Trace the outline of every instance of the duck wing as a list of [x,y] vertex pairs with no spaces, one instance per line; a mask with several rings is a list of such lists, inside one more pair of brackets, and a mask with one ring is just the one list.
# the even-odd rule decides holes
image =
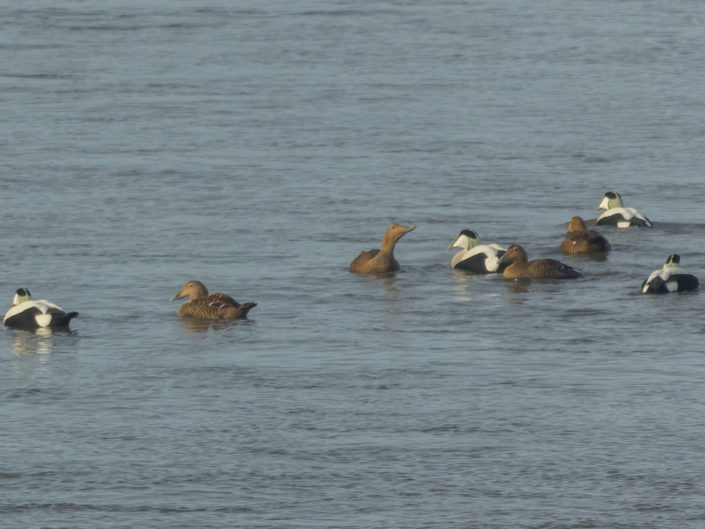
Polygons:
[[614,208],[604,212],[600,215],[598,217],[595,222],[596,225],[615,225],[625,220],[622,210],[624,208]]
[[483,245],[475,247],[471,249],[458,252],[452,259],[452,268],[479,274],[492,273],[501,271],[510,263],[503,263],[500,267],[500,259],[505,253],[505,249],[497,245]]
[[8,327],[16,329],[33,329],[38,327],[37,316],[42,315],[42,311],[37,307],[33,305],[28,305],[20,309],[21,305],[26,305],[22,304],[8,310],[3,319],[3,324]]
[[349,270],[354,273],[380,273],[398,269],[398,264],[394,262],[393,257],[391,257],[389,253],[386,253],[387,258],[383,257],[380,249],[373,249],[368,251],[362,251],[350,264]]
[[459,270],[463,270],[474,273],[481,274],[487,273],[488,271],[486,264],[487,256],[483,253],[476,253],[472,255],[462,255],[463,251],[461,255],[456,263],[455,263],[453,268]]
[[231,305],[235,307],[239,307],[241,305],[233,298],[225,294],[221,293],[214,293],[205,299],[211,299],[212,302],[219,302],[222,304]]
[[637,226],[642,227],[651,228],[652,224],[646,217],[641,214],[634,208],[619,207],[610,209],[602,213],[596,220],[595,225],[606,225],[615,224],[619,227]]
[[582,276],[577,270],[559,261],[552,259],[542,259],[529,262],[529,270],[531,277],[537,278],[558,279],[563,279],[578,278]]
[[635,226],[650,228],[652,227],[652,223],[645,217],[641,215],[636,215],[629,219],[630,225]]
[[586,232],[588,240],[591,246],[597,251],[610,251],[611,247],[607,239],[598,232],[594,230],[587,230]]
[[224,294],[215,294],[205,297],[195,299],[183,304],[179,309],[178,316],[202,320],[228,320],[244,318],[249,310],[257,304],[253,302],[239,304],[232,298]]
[[592,230],[577,232],[571,232],[567,234],[560,248],[562,253],[570,254],[607,252],[611,249],[608,241],[596,231]]
[[359,255],[353,261],[353,263],[372,260],[375,257],[380,253],[380,249],[372,249],[367,251],[361,251]]
[[677,283],[677,288],[679,292],[695,290],[699,288],[699,280],[694,276],[690,274],[676,274],[671,276],[671,280],[675,279]]

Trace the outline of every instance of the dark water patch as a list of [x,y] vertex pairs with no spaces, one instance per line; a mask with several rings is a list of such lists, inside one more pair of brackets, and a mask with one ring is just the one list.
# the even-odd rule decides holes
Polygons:
[[399,14],[399,12],[395,10],[377,9],[372,10],[358,9],[331,9],[329,10],[325,10],[303,11],[292,13],[297,16],[310,17],[355,17],[359,16],[361,17]]
[[24,398],[28,396],[32,396],[42,392],[43,390],[40,388],[27,388],[20,392],[15,392],[6,394],[4,398],[11,399],[17,399]]
[[86,504],[66,502],[64,503],[30,503],[19,505],[0,505],[0,513],[13,514],[11,513],[30,512],[79,513],[86,512],[121,513],[148,513],[152,512],[168,514],[179,513],[200,513],[211,512],[232,513],[251,512],[252,508],[233,506],[208,507],[166,506],[140,505],[130,506],[115,504]]
[[0,73],[0,78],[30,79],[43,80],[70,80],[76,77],[59,74],[44,73],[38,74],[5,73]]

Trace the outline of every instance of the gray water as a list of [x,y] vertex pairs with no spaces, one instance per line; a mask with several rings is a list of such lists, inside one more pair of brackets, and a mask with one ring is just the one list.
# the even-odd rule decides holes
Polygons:
[[[9,528],[344,528],[704,528],[705,412],[702,294],[641,297],[640,282],[676,251],[689,271],[705,280],[705,177],[705,4],[695,1],[412,1],[131,2],[59,1],[3,2],[0,23],[0,203],[4,263],[0,284],[7,307],[18,286],[80,314],[69,333],[39,334],[0,330],[0,524]],[[580,268],[582,280],[521,283],[451,272],[448,245],[462,228],[473,228],[488,242],[523,244],[531,258],[553,257]],[[571,215],[595,219],[595,207],[610,189],[654,221],[654,230],[603,228],[614,249],[604,262],[561,256],[557,251]],[[257,305],[245,322],[195,325],[179,320],[169,298],[190,278]],[[418,225],[396,248],[402,270],[387,279],[353,275],[346,268],[360,250],[376,247],[392,221]]]

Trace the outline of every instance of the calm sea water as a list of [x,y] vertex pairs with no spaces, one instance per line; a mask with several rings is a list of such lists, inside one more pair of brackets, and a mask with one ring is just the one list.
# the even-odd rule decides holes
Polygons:
[[[11,528],[296,528],[699,528],[704,526],[705,351],[702,294],[647,297],[638,294],[641,281],[675,251],[689,270],[705,281],[704,232],[705,168],[705,5],[695,1],[548,2],[498,1],[266,2],[64,1],[2,2],[0,90],[0,202],[4,263],[0,286],[7,307],[18,286],[80,313],[71,333],[41,335],[2,329],[0,337],[0,526]],[[448,244],[465,227],[476,229],[487,242],[521,243],[533,258],[558,257],[583,271],[582,280],[527,284],[451,272]],[[604,262],[565,257],[556,253],[570,216],[595,219],[595,208],[607,190],[615,190],[656,223],[653,230],[602,229],[614,250]],[[257,305],[246,322],[199,326],[180,321],[169,298],[190,278]],[[359,251],[378,246],[387,225],[395,221],[418,225],[396,248],[402,271],[384,280],[352,274],[346,268]]]

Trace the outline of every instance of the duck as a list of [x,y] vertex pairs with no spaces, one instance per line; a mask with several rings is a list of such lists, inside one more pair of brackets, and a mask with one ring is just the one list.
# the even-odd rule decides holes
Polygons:
[[208,290],[202,282],[195,280],[186,282],[177,294],[170,298],[170,301],[185,298],[191,299],[180,306],[178,312],[178,318],[190,318],[198,320],[234,320],[246,318],[249,311],[258,304],[254,302],[239,303],[231,297],[222,293],[209,294]]
[[685,273],[680,266],[680,256],[677,254],[671,254],[662,268],[654,271],[649,276],[642,284],[641,290],[642,294],[663,294],[675,292],[687,292],[697,290],[699,286],[699,281],[695,276]]
[[583,219],[579,216],[575,216],[570,219],[568,227],[568,231],[560,247],[561,252],[565,254],[604,254],[610,251],[611,248],[609,243],[600,233],[595,230],[589,229]]
[[501,260],[502,263],[509,263],[503,272],[503,277],[510,279],[523,279],[527,278],[548,279],[571,279],[581,277],[581,274],[575,269],[554,259],[542,259],[529,261],[526,251],[520,245],[512,244],[507,249]]
[[452,269],[464,270],[474,273],[481,274],[501,272],[500,265],[500,259],[507,249],[497,244],[482,244],[477,233],[473,230],[467,229],[463,229],[447,249],[462,248],[462,250],[454,254],[452,258],[451,265]]
[[409,232],[414,230],[416,226],[413,225],[407,226],[395,223],[388,227],[383,238],[380,249],[374,249],[367,251],[362,251],[351,263],[349,267],[350,272],[364,274],[381,274],[399,270],[400,266],[394,256],[394,248],[399,239]]
[[76,312],[66,312],[59,306],[45,299],[33,300],[29,289],[23,287],[16,290],[11,307],[6,313],[3,319],[4,326],[16,329],[32,330],[45,328],[56,329],[67,329],[71,320],[80,314]]
[[634,208],[623,207],[621,196],[617,192],[609,191],[604,195],[602,200],[595,210],[605,210],[596,220],[596,225],[605,225],[616,224],[618,228],[627,228],[631,226],[636,226],[650,228],[653,226],[650,220],[641,214]]

